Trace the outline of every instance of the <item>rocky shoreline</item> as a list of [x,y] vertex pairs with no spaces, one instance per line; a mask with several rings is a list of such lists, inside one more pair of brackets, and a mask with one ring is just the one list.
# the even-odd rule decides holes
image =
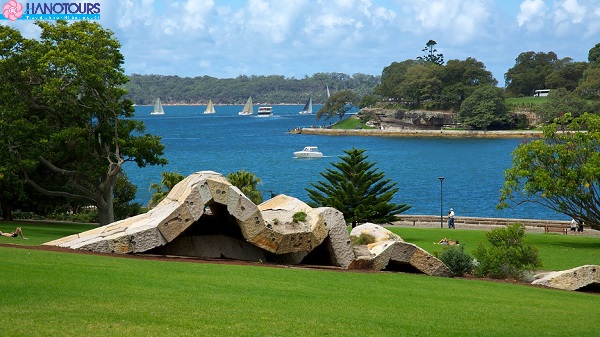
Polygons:
[[298,134],[342,136],[369,136],[392,137],[431,137],[454,138],[541,138],[544,132],[537,130],[512,130],[492,131],[470,130],[455,130],[449,129],[427,130],[401,129],[386,129],[382,130],[378,129],[338,129],[316,128],[302,128],[290,133]]

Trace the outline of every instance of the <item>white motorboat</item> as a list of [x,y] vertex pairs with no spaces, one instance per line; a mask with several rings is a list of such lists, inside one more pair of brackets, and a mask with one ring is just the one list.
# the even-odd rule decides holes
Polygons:
[[270,106],[263,106],[258,108],[257,116],[260,117],[269,117],[273,115],[273,108]]
[[306,146],[302,151],[298,151],[294,152],[294,156],[297,158],[319,158],[323,157],[323,153],[319,151],[318,147],[314,146]]

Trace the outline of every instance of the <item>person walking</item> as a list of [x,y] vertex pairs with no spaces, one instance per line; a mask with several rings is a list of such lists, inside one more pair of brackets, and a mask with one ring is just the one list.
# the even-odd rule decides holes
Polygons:
[[454,220],[455,214],[452,207],[450,208],[448,215],[448,228],[456,229],[455,228]]

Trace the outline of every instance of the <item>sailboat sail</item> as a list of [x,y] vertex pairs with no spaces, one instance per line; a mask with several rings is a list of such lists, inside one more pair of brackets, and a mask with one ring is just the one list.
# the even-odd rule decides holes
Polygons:
[[253,105],[251,96],[250,96],[247,101],[241,112],[239,112],[239,115],[252,115],[253,113]]
[[328,99],[330,96],[330,92],[328,86],[329,85],[326,85],[327,91],[327,95]]
[[153,111],[152,110],[151,115],[162,115],[164,114],[164,110],[159,97],[158,99],[157,97]]
[[214,107],[211,99],[209,99],[209,101],[205,111],[204,110],[204,114],[212,114],[216,113],[216,111]]
[[299,113],[300,114],[312,114],[313,110],[312,101],[312,97],[309,97],[309,98],[304,107]]

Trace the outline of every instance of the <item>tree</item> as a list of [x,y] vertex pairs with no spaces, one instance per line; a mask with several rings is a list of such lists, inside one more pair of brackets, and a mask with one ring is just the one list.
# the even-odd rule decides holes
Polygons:
[[347,155],[340,157],[341,161],[337,163],[332,163],[333,168],[327,168],[325,172],[320,173],[326,181],[320,181],[316,183],[311,183],[314,189],[307,188],[308,195],[311,200],[308,204],[313,207],[332,207],[342,212],[346,220],[354,225],[358,223],[368,222],[389,223],[395,220],[396,215],[408,210],[410,206],[403,204],[396,204],[391,202],[394,195],[398,190],[396,184],[385,178],[385,174],[374,167],[376,163],[367,161],[368,157],[364,154],[365,150],[354,148],[342,151]]
[[409,59],[401,62],[394,62],[383,69],[381,77],[381,83],[374,89],[374,93],[383,97],[390,98],[396,101],[402,101],[402,96],[398,89],[399,84],[404,82],[407,71],[412,66],[419,64],[419,61]]
[[506,91],[514,96],[532,96],[535,90],[547,88],[545,81],[547,77],[555,70],[555,64],[558,60],[557,55],[553,52],[548,53],[528,51],[520,54],[516,59],[515,66],[509,69],[505,75]]
[[352,109],[352,107],[358,104],[359,100],[358,96],[354,92],[350,90],[345,90],[333,93],[327,100],[323,106],[317,111],[316,116],[317,121],[322,117],[325,117],[325,121],[337,115],[341,121],[346,112]]
[[263,198],[262,193],[258,190],[258,186],[261,182],[260,178],[253,174],[245,170],[240,170],[235,172],[229,173],[226,178],[233,185],[240,189],[240,191],[254,203],[258,205],[263,202]]
[[588,55],[588,62],[590,63],[590,67],[595,68],[600,68],[600,42],[593,47],[589,50]]
[[485,64],[470,57],[464,60],[452,60],[448,61],[441,72],[440,76],[442,89],[441,94],[441,108],[451,108],[458,112],[463,101],[473,93],[478,87],[486,85],[496,86],[498,82],[494,78],[491,72],[485,69]]
[[424,61],[433,63],[437,65],[443,65],[444,63],[444,59],[443,54],[439,53],[440,54],[434,54],[438,51],[435,49],[435,45],[437,45],[437,42],[433,40],[429,40],[426,45],[422,50],[422,51],[426,53],[425,56],[421,57],[421,56],[417,57],[417,59]]
[[544,129],[544,138],[519,145],[513,153],[512,166],[504,172],[505,179],[498,208],[504,208],[530,202],[539,204],[550,209],[586,223],[596,229],[600,229],[600,116],[586,113],[574,119],[569,113],[559,118]]
[[478,88],[463,102],[457,116],[457,121],[468,126],[480,129],[486,129],[491,126],[500,126],[508,123],[507,107],[506,107],[502,93],[500,89],[487,85]]
[[557,69],[545,78],[546,88],[553,89],[564,88],[569,91],[573,91],[577,88],[578,84],[582,78],[584,73],[588,66],[587,62],[574,62],[569,58],[565,58],[557,62]]
[[162,176],[161,183],[152,183],[149,190],[154,190],[155,192],[150,199],[148,207],[152,208],[159,204],[168,194],[177,183],[181,182],[185,177],[181,174],[177,172],[162,172],[161,175]]
[[547,102],[543,103],[539,109],[539,114],[542,118],[544,122],[551,122],[557,117],[562,116],[567,113],[571,114],[571,116],[576,117],[584,113],[588,106],[586,101],[578,95],[564,88],[560,88],[549,91]]
[[[123,99],[125,92],[121,86],[128,81],[122,70],[123,57],[119,50],[120,45],[111,32],[102,28],[99,24],[87,21],[78,21],[69,25],[66,21],[59,20],[54,23],[41,21],[36,23],[42,30],[40,40],[19,40],[13,35],[4,35],[3,46],[10,42],[23,46],[7,56],[15,61],[17,68],[12,74],[13,87],[1,87],[3,97],[13,95],[21,99],[21,104],[13,106],[11,119],[1,121],[10,130],[23,130],[12,135],[9,144],[3,144],[18,161],[25,181],[39,192],[51,197],[61,197],[73,200],[84,200],[98,208],[100,225],[104,225],[114,221],[114,188],[124,163],[131,160],[141,167],[148,165],[164,165],[167,161],[161,157],[164,148],[159,137],[144,133],[146,128],[142,122],[131,119],[134,111],[131,100]],[[63,181],[49,186],[46,181]]]
[[576,90],[581,96],[589,99],[600,100],[600,66],[594,68],[590,66],[585,72],[582,80]]

